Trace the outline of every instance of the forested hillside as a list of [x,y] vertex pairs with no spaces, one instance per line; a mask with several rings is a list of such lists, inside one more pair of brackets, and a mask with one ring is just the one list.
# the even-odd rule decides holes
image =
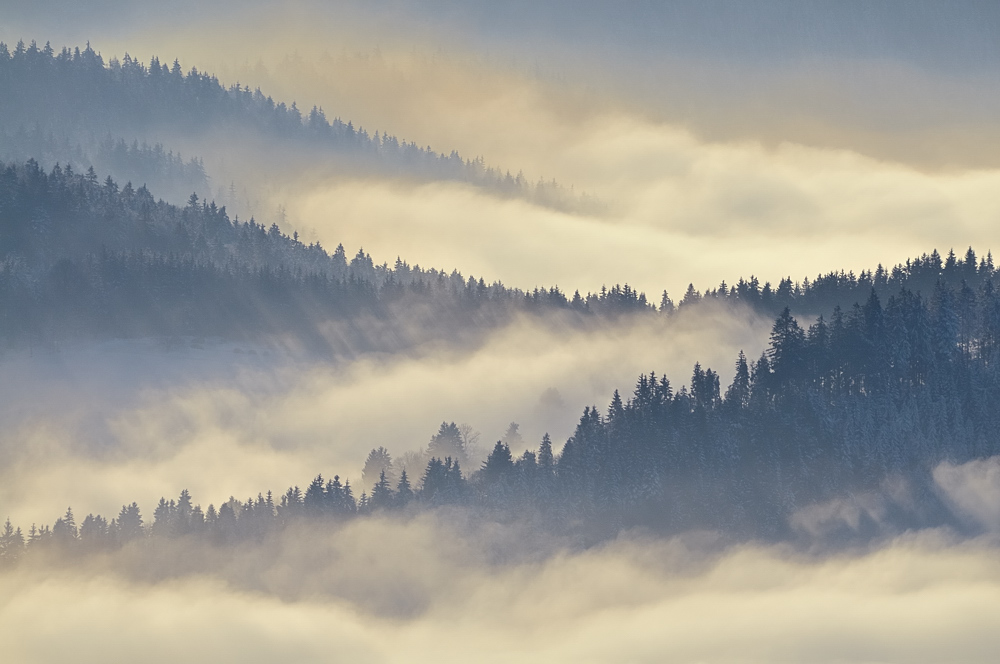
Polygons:
[[[49,167],[57,162],[76,164],[78,168],[93,167],[173,195],[186,184],[205,195],[207,182],[198,180],[198,160],[179,169],[160,139],[146,141],[147,137],[180,137],[240,146],[249,139],[270,141],[276,148],[261,152],[259,168],[279,171],[288,163],[306,160],[314,166],[337,165],[351,177],[373,174],[468,182],[505,196],[521,196],[545,205],[576,206],[591,204],[552,182],[528,182],[521,173],[513,174],[486,165],[481,158],[467,160],[454,151],[444,154],[379,131],[372,134],[338,118],[329,121],[322,109],[314,107],[307,112],[237,83],[225,88],[216,77],[193,68],[185,73],[176,59],[170,65],[153,56],[147,65],[128,56],[106,62],[92,47],[56,50],[49,45],[19,43],[12,49],[0,42],[0,158],[13,162],[34,158]],[[133,154],[121,154],[123,140]]]
[[888,270],[831,273],[796,282],[786,277],[775,287],[752,276],[700,292],[692,285],[676,305],[664,291],[658,308],[626,283],[595,293],[566,295],[557,285],[526,292],[458,273],[412,266],[399,257],[393,265],[377,264],[361,250],[349,258],[342,245],[330,253],[317,243],[306,244],[276,227],[228,216],[226,209],[192,195],[185,207],[175,206],[156,198],[146,187],[121,186],[107,175],[102,180],[92,168],[83,174],[57,165],[47,172],[33,159],[21,164],[0,164],[0,322],[0,334],[10,339],[72,336],[205,335],[242,338],[290,332],[310,335],[318,322],[370,315],[389,321],[389,310],[404,306],[434,313],[425,319],[450,327],[495,325],[517,312],[567,311],[588,316],[616,316],[627,313],[669,313],[705,301],[746,306],[771,317],[786,307],[799,314],[832,316],[836,306],[850,313],[874,292],[884,300],[905,290],[927,299],[942,288],[952,292],[963,312],[991,285],[995,273],[991,254],[979,259],[971,248],[959,259],[951,251],[944,260],[936,250]]
[[231,219],[225,209],[191,196],[187,206],[178,207],[156,199],[146,187],[120,186],[108,176],[102,182],[91,168],[85,175],[57,165],[47,173],[33,159],[24,164],[0,166],[0,335],[15,340],[59,339],[79,335],[109,337],[196,335],[259,340],[276,334],[292,334],[324,346],[315,331],[319,322],[380,319],[383,332],[375,334],[371,325],[348,335],[363,348],[384,342],[406,344],[405,334],[427,326],[426,334],[493,328],[518,312],[563,310],[602,315],[654,311],[643,295],[626,286],[569,298],[556,287],[526,292],[457,273],[412,266],[398,258],[393,265],[377,265],[361,249],[350,260],[340,245],[331,254],[317,243],[303,244],[295,233],[286,236],[276,225],[266,228],[252,220]]
[[382,447],[371,451],[364,474],[379,477],[371,492],[357,496],[348,481],[318,475],[305,490],[293,486],[277,499],[270,493],[202,509],[185,490],[177,501],[162,499],[145,527],[137,504],[125,505],[115,519],[89,514],[78,527],[71,509],[50,527],[16,529],[8,522],[0,540],[0,559],[12,561],[35,548],[82,553],[117,548],[136,540],[154,548],[166,538],[195,537],[219,545],[263,538],[305,518],[316,526],[384,511],[414,511],[448,505],[477,509],[482,518],[538,517],[557,531],[605,536],[636,525],[672,532],[709,527],[737,537],[793,538],[795,512],[813,505],[867,492],[877,503],[877,513],[863,513],[856,524],[833,520],[842,537],[871,537],[886,529],[945,524],[961,528],[967,526],[950,511],[934,488],[931,472],[939,462],[959,463],[1000,454],[1000,296],[989,279],[979,289],[956,292],[940,281],[928,298],[903,288],[883,305],[873,289],[865,303],[803,327],[785,309],[775,321],[768,350],[753,362],[739,354],[732,383],[723,390],[717,373],[696,363],[689,384],[675,390],[668,378],[644,374],[625,400],[616,391],[607,409],[586,408],[572,437],[557,452],[547,434],[537,449],[521,450],[515,425],[479,468],[469,468],[464,435],[454,424],[443,423],[418,460],[421,467],[397,461]]

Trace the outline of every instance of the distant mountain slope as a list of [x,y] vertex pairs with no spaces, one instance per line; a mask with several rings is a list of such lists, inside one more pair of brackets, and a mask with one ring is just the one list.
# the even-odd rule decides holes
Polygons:
[[[517,311],[568,311],[602,317],[655,311],[645,295],[625,285],[570,297],[555,286],[526,292],[494,282],[413,266],[398,258],[394,265],[377,265],[361,250],[351,259],[340,246],[331,254],[317,243],[308,245],[272,226],[230,217],[226,209],[193,196],[185,207],[158,201],[146,187],[121,186],[108,176],[101,181],[92,169],[82,174],[59,166],[45,172],[33,159],[23,164],[0,164],[0,289],[4,289],[2,335],[70,331],[81,316],[89,320],[79,328],[109,334],[254,334],[313,329],[317,321],[346,318],[348,300],[368,314],[388,305],[416,307],[436,326],[485,329]],[[867,301],[873,291],[884,300],[905,290],[929,297],[945,288],[965,302],[988,289],[996,273],[990,253],[979,259],[971,247],[961,259],[951,252],[944,258],[936,250],[888,270],[881,267],[859,274],[834,272],[798,282],[782,278],[776,288],[753,277],[700,292],[692,285],[677,305],[664,293],[657,310],[662,314],[703,302],[747,307],[771,317],[786,307],[809,316],[847,314]],[[122,292],[106,286],[110,274],[133,290],[131,304],[114,299]],[[297,302],[296,315],[283,308],[279,316],[262,293],[271,288],[286,308]],[[79,304],[71,316],[60,293],[62,288],[85,288],[70,299]],[[106,324],[110,310],[118,311],[120,326]],[[37,321],[24,313],[30,311],[49,312]],[[87,298],[101,298],[101,305],[87,304]],[[223,290],[211,294],[210,280]],[[189,284],[179,292],[171,289],[181,283]],[[177,317],[163,312],[184,310]]]
[[644,295],[624,286],[570,299],[555,287],[527,292],[459,274],[420,268],[398,258],[394,265],[377,265],[361,250],[350,261],[341,245],[331,254],[317,243],[306,244],[272,226],[230,217],[226,210],[192,196],[184,208],[155,199],[146,187],[120,186],[109,176],[102,183],[91,168],[85,175],[57,166],[47,173],[33,160],[20,165],[0,165],[0,337],[27,340],[83,335],[116,336],[200,335],[261,339],[271,335],[292,334],[326,345],[317,335],[321,323],[355,321],[360,317],[380,319],[378,327],[348,333],[347,347],[393,350],[422,338],[455,337],[463,333],[495,328],[517,312],[567,311],[579,315],[615,316],[624,312],[653,312]]
[[127,56],[107,62],[89,46],[56,52],[48,43],[41,48],[19,42],[13,50],[0,42],[0,154],[2,160],[41,159],[44,151],[65,163],[75,153],[85,155],[93,165],[115,171],[117,177],[172,190],[175,181],[165,177],[149,183],[106,159],[100,160],[99,149],[109,136],[114,140],[148,139],[154,145],[163,135],[243,144],[251,138],[279,142],[290,154],[275,150],[260,155],[260,169],[279,168],[286,161],[307,159],[316,164],[339,165],[352,175],[404,176],[429,180],[450,180],[470,183],[501,195],[523,197],[545,205],[574,206],[590,204],[552,182],[529,183],[524,177],[487,166],[482,159],[464,159],[455,151],[445,154],[377,131],[373,136],[350,121],[328,120],[323,110],[315,107],[304,113],[295,104],[276,101],[261,91],[235,85],[225,88],[217,78],[193,68],[184,74],[177,59],[170,66],[154,57],[147,65]]

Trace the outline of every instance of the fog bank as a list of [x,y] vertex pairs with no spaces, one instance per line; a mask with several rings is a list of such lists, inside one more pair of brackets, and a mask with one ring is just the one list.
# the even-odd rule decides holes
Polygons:
[[[160,583],[129,581],[119,575],[78,569],[62,573],[21,572],[0,574],[0,628],[8,655],[20,662],[105,661],[110,657],[159,662],[211,657],[221,661],[325,661],[355,658],[378,662],[426,662],[470,658],[480,661],[575,662],[839,662],[843,661],[990,662],[1000,643],[995,606],[1000,593],[1000,570],[993,541],[957,542],[937,532],[908,535],[866,554],[805,558],[767,547],[749,546],[715,549],[703,537],[656,541],[634,534],[594,549],[556,553],[543,559],[488,563],[491,541],[461,540],[452,526],[426,518],[408,524],[363,520],[322,540],[301,540],[301,550],[284,549],[261,567],[262,555],[246,580],[233,570],[218,577],[193,576]],[[407,615],[387,615],[365,598],[383,595],[418,599],[417,610]],[[304,568],[316,579],[313,593],[281,596],[281,579],[300,578]],[[356,600],[349,596],[361,583],[367,584]]]

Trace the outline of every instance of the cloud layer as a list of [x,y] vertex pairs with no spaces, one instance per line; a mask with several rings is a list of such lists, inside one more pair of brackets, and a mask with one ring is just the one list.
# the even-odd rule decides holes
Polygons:
[[[258,555],[243,569],[240,554],[220,577],[189,576],[163,582],[134,581],[106,572],[0,574],[0,617],[6,652],[20,662],[104,661],[108,658],[168,662],[191,658],[249,662],[360,659],[379,662],[426,662],[470,658],[478,661],[577,662],[695,662],[992,661],[998,643],[995,607],[1000,581],[995,545],[983,540],[958,544],[934,532],[903,538],[864,555],[806,559],[757,545],[714,550],[696,539],[659,541],[632,536],[584,551],[563,550],[543,559],[488,563],[496,538],[475,539],[442,516],[403,523],[365,520],[325,536],[304,539],[273,554]],[[378,596],[414,599],[413,612],[404,616],[384,612]],[[301,592],[304,571],[309,573],[311,592]]]

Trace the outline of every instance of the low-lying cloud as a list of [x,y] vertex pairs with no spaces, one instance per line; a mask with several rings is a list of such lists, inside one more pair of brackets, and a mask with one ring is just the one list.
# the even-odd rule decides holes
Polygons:
[[383,255],[400,255],[426,266],[455,265],[465,273],[495,275],[514,286],[529,287],[554,283],[563,287],[596,290],[610,280],[628,283],[654,296],[665,288],[676,297],[692,281],[702,289],[755,274],[774,283],[785,274],[798,279],[837,269],[865,270],[879,264],[892,265],[933,249],[976,245],[982,254],[999,238],[994,230],[1000,209],[991,193],[1000,183],[1000,173],[990,172],[929,176],[903,167],[880,164],[853,154],[824,152],[790,145],[771,152],[759,146],[708,146],[673,130],[627,122],[595,131],[587,143],[570,151],[583,163],[601,164],[607,178],[594,190],[618,212],[605,216],[581,216],[535,206],[521,200],[500,200],[467,186],[455,184],[400,185],[391,183],[333,180],[304,191],[290,188],[285,196],[289,216],[325,244],[343,241]]
[[[679,386],[688,382],[694,362],[717,369],[727,382],[739,349],[754,357],[765,345],[771,322],[748,312],[707,305],[683,309],[670,319],[654,314],[622,318],[617,324],[564,325],[557,319],[525,318],[492,333],[479,346],[454,346],[443,340],[399,354],[368,354],[326,361],[284,350],[217,344],[168,348],[145,342],[74,346],[9,356],[4,361],[8,382],[1,414],[6,423],[0,445],[0,512],[19,524],[50,523],[70,505],[82,515],[92,511],[113,516],[123,503],[138,500],[148,516],[160,496],[173,496],[186,487],[203,506],[305,483],[317,474],[347,476],[359,487],[360,470],[369,449],[385,445],[395,457],[424,448],[442,421],[468,423],[481,433],[484,448],[501,437],[510,422],[519,422],[526,444],[534,448],[548,431],[557,446],[571,434],[585,405],[605,408],[615,388],[629,395],[640,372],[665,374]],[[51,389],[63,394],[59,402],[44,397]]]
[[[20,662],[135,660],[167,663],[184,659],[255,662],[360,659],[377,662],[428,662],[453,660],[551,662],[841,662],[845,661],[992,662],[1000,621],[994,609],[1000,588],[1000,572],[995,541],[979,540],[960,542],[935,531],[908,535],[865,554],[805,557],[764,546],[717,547],[704,538],[651,539],[634,533],[591,549],[557,548],[541,558],[491,561],[497,537],[476,538],[475,527],[455,526],[446,513],[409,520],[369,518],[335,530],[290,540],[276,550],[233,552],[231,562],[218,572],[149,580],[84,564],[59,573],[27,567],[0,575],[0,623],[7,655]],[[409,600],[408,612],[395,613],[378,599]]]

